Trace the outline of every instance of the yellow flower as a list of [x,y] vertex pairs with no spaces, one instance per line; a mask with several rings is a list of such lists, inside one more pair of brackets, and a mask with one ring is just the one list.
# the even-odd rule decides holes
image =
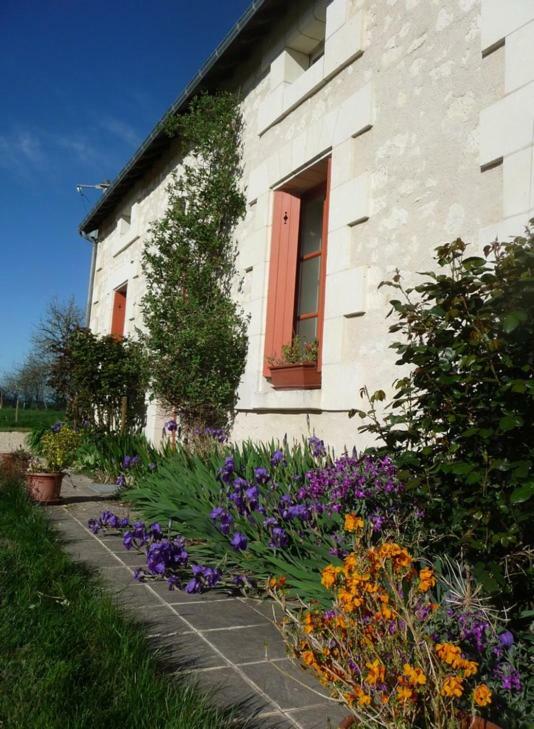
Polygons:
[[475,687],[473,693],[473,697],[474,701],[477,705],[482,707],[486,706],[490,704],[492,700],[492,692],[486,684],[480,684]]
[[415,686],[420,685],[424,685],[426,682],[426,676],[420,668],[414,667],[406,663],[403,668],[403,673],[408,679],[409,683]]
[[322,575],[321,582],[326,589],[331,589],[336,582],[337,578],[337,575],[341,572],[341,568],[333,565],[328,565],[322,570]]
[[419,573],[419,580],[420,580],[418,588],[420,592],[427,592],[428,590],[436,585],[436,580],[434,576],[433,571],[429,568],[422,568]]
[[366,666],[369,670],[365,680],[368,684],[373,685],[384,682],[385,670],[384,666],[379,659],[375,659],[372,663],[366,663]]
[[371,697],[367,694],[357,685],[354,689],[354,694],[357,699],[360,706],[365,706],[371,704]]
[[351,513],[345,515],[344,524],[344,530],[348,532],[354,532],[358,530],[363,528],[365,523],[363,518]]
[[308,651],[304,651],[301,655],[301,658],[304,663],[309,666],[313,666],[316,662],[316,660],[313,652],[309,650],[306,650]]
[[463,687],[462,678],[455,676],[450,676],[445,679],[441,692],[442,696],[453,697],[461,697],[463,693]]
[[400,702],[405,702],[413,698],[413,691],[410,687],[406,686],[399,686],[397,689],[397,697]]

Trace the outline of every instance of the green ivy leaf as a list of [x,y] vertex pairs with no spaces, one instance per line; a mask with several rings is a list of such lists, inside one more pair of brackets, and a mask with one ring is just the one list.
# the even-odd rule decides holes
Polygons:
[[510,500],[513,504],[518,504],[523,503],[529,500],[534,494],[534,481],[530,481],[517,488],[513,491],[511,495]]

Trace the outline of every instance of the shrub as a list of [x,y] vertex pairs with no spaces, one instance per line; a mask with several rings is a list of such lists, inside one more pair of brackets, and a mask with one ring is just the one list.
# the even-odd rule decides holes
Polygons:
[[440,578],[426,561],[415,560],[407,549],[394,542],[383,541],[372,547],[365,547],[363,519],[347,518],[347,529],[356,534],[353,551],[346,556],[342,565],[327,565],[322,572],[322,584],[336,596],[326,611],[309,605],[297,610],[286,602],[282,580],[271,580],[271,593],[279,602],[286,613],[281,629],[291,652],[304,668],[311,669],[336,699],[345,703],[362,727],[412,727],[442,729],[463,726],[465,714],[480,714],[503,718],[528,726],[526,693],[523,679],[514,665],[515,653],[513,633],[504,630],[497,614],[478,598],[476,586],[457,568],[451,580]]
[[76,329],[67,339],[63,348],[58,352],[53,364],[51,381],[54,388],[67,400],[67,417],[74,427],[88,427],[108,433],[120,430],[139,431],[145,424],[145,396],[147,385],[146,367],[141,345],[137,342],[125,339],[120,340],[110,336],[99,337],[87,329]]
[[77,449],[80,443],[80,435],[68,426],[61,423],[57,423],[42,436],[40,443],[40,452],[46,461],[47,469],[52,472],[59,472],[72,465],[75,459]]
[[186,157],[179,176],[175,176],[168,189],[169,205],[163,217],[153,225],[143,256],[143,267],[147,285],[142,307],[146,330],[145,341],[149,356],[152,388],[159,400],[179,417],[185,432],[201,427],[224,427],[232,418],[237,396],[237,388],[244,369],[247,351],[246,318],[234,298],[234,288],[239,287],[234,229],[245,213],[245,198],[240,186],[242,117],[233,94],[224,93],[216,96],[202,95],[194,100],[186,114],[176,119],[172,132],[177,133]]
[[528,593],[529,547],[527,533],[532,516],[528,505],[534,491],[534,422],[532,415],[534,401],[534,241],[532,230],[507,245],[494,244],[485,249],[486,258],[466,256],[467,247],[460,239],[436,249],[439,273],[428,272],[421,284],[405,290],[398,275],[390,283],[403,297],[391,302],[397,319],[389,331],[402,334],[404,338],[392,345],[398,355],[397,364],[410,367],[410,373],[394,382],[395,393],[382,418],[377,413],[377,402],[386,399],[382,390],[371,396],[371,411],[358,413],[371,419],[359,430],[375,432],[385,444],[384,451],[394,456],[408,485],[426,501],[427,519],[444,549],[462,554],[475,565],[476,574],[486,589],[496,595],[501,593],[505,601],[525,605]]

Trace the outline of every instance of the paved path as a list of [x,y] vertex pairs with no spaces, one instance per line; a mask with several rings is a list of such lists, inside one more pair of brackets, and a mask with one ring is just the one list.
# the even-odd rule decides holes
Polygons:
[[133,581],[131,570],[142,565],[144,559],[123,549],[120,536],[95,536],[87,528],[87,520],[108,506],[116,513],[127,512],[93,493],[84,480],[75,477],[76,488],[65,478],[63,491],[64,505],[48,507],[50,516],[66,541],[65,547],[72,557],[96,567],[104,584],[114,595],[119,604],[143,623],[156,651],[170,671],[191,674],[219,704],[234,706],[243,702],[242,715],[259,717],[258,725],[267,729],[334,729],[346,712],[325,697],[322,687],[312,678],[287,659],[281,638],[273,623],[273,606],[270,602],[230,596],[217,590],[200,595],[189,595],[180,591],[169,591],[164,582],[153,581],[143,584]]

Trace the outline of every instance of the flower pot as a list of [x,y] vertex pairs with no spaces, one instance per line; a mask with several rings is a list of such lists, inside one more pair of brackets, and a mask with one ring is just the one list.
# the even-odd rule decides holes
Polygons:
[[12,469],[15,464],[16,460],[14,452],[6,452],[4,453],[0,453],[0,464],[3,468],[8,469]]
[[53,473],[28,473],[26,476],[27,492],[32,499],[37,502],[47,504],[55,504],[60,502],[60,496],[61,486],[64,474],[63,472],[55,472]]
[[321,373],[317,369],[317,364],[313,362],[308,363],[277,365],[271,365],[271,383],[274,389],[284,390],[291,389],[319,389],[321,386]]

